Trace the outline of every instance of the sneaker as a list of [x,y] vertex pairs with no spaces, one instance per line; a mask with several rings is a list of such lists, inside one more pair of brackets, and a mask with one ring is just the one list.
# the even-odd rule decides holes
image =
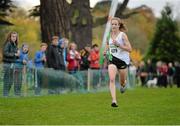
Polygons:
[[122,93],[124,93],[127,87],[126,85],[122,86],[121,84],[120,91]]
[[113,107],[118,107],[118,106],[115,102],[110,105]]

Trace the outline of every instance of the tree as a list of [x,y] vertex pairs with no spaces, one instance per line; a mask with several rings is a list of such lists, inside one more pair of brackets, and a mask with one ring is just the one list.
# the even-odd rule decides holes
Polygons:
[[153,61],[157,61],[160,60],[166,62],[180,61],[180,39],[177,33],[178,33],[178,29],[177,22],[173,19],[172,10],[170,6],[168,5],[166,5],[161,13],[161,15],[162,17],[157,21],[155,33],[153,38],[150,44],[150,46],[146,56],[146,59],[149,58],[153,60]]
[[92,44],[92,29],[93,19],[90,10],[90,5],[89,0],[73,0],[69,8],[68,15],[70,19],[70,30],[71,34],[70,38],[77,44],[78,44],[78,48],[81,49],[87,44]]
[[[98,18],[93,22],[93,16],[91,15],[90,6],[89,0],[73,0],[70,4],[65,0],[40,0],[40,6],[36,6],[32,11],[31,9],[31,15],[36,16],[40,16],[41,23],[42,41],[49,43],[51,40],[51,36],[56,35],[61,36],[69,38],[77,44],[78,44],[79,49],[83,48],[85,44],[92,44],[92,28],[106,23],[108,18],[108,13],[106,16]],[[136,8],[131,10],[131,12],[125,13],[126,7],[129,1],[130,0],[124,0],[119,6],[117,11],[116,14],[117,17],[126,18],[134,14],[139,13],[139,11],[141,7]],[[101,2],[106,4],[111,2],[111,0],[107,0],[105,1],[101,1]]]
[[40,0],[40,17],[41,31],[42,41],[48,43],[52,42],[51,41],[52,36],[56,35],[57,36],[69,37],[68,36],[68,28],[69,22],[66,10],[67,4],[65,0]]
[[5,20],[5,17],[8,16],[8,12],[12,12],[12,9],[10,8],[15,7],[12,3],[12,1],[10,0],[0,0],[0,25],[13,25],[13,24]]

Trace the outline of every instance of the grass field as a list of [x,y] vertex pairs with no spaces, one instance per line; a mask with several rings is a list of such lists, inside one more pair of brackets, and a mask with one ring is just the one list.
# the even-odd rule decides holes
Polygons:
[[67,94],[52,96],[29,97],[23,98],[0,98],[0,124],[103,124],[101,125],[110,124],[168,124],[180,124],[180,89],[172,88],[173,89],[168,88],[166,89],[162,88],[158,89],[136,88],[138,89],[129,90],[124,94],[118,93],[118,100],[119,108],[113,108],[110,106],[111,100],[109,92],[92,93],[80,94]]

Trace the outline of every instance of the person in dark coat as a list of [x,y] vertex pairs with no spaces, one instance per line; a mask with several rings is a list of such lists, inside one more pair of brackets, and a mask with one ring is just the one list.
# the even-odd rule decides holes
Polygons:
[[180,63],[179,62],[175,62],[175,75],[174,76],[176,81],[175,81],[177,85],[178,88],[180,88]]
[[59,37],[57,36],[53,36],[52,38],[52,42],[48,49],[47,56],[47,64],[48,68],[53,68],[55,70],[65,70],[65,65],[64,61],[63,48],[62,49],[59,45],[58,47],[58,43]]
[[83,70],[88,70],[90,62],[88,60],[89,55],[91,51],[91,49],[90,45],[87,44],[80,52],[81,60],[80,65],[80,69]]
[[[58,36],[53,36],[52,38],[52,42],[48,49],[47,54],[47,64],[48,68],[52,68],[53,70],[51,71],[55,70],[57,71],[60,70],[65,71],[64,53],[63,48],[60,46],[58,46],[58,42],[59,38]],[[49,83],[48,81],[49,85],[49,94],[59,93],[59,88],[64,88],[65,84],[64,86],[63,80],[59,81],[61,80],[53,80],[53,79],[49,77]],[[54,76],[56,76],[55,74]]]
[[155,72],[154,67],[150,59],[148,59],[147,62],[147,75],[148,73],[147,78],[147,82],[149,80],[153,80],[154,76],[154,72],[155,74],[154,70]]
[[22,69],[15,68],[16,64],[16,63],[19,59],[20,51],[18,49],[18,36],[17,32],[10,32],[8,35],[6,40],[4,44],[3,51],[3,63],[4,68],[3,89],[3,96],[8,96],[12,85],[14,84],[14,91],[15,95],[20,95],[21,93],[21,84],[20,84],[22,80],[21,76],[19,76],[19,72],[20,73],[23,71],[19,71]]

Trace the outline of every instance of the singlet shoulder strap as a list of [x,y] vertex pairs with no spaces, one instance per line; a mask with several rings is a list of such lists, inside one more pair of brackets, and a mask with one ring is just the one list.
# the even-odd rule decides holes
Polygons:
[[120,32],[118,36],[120,36],[122,39],[124,32]]

